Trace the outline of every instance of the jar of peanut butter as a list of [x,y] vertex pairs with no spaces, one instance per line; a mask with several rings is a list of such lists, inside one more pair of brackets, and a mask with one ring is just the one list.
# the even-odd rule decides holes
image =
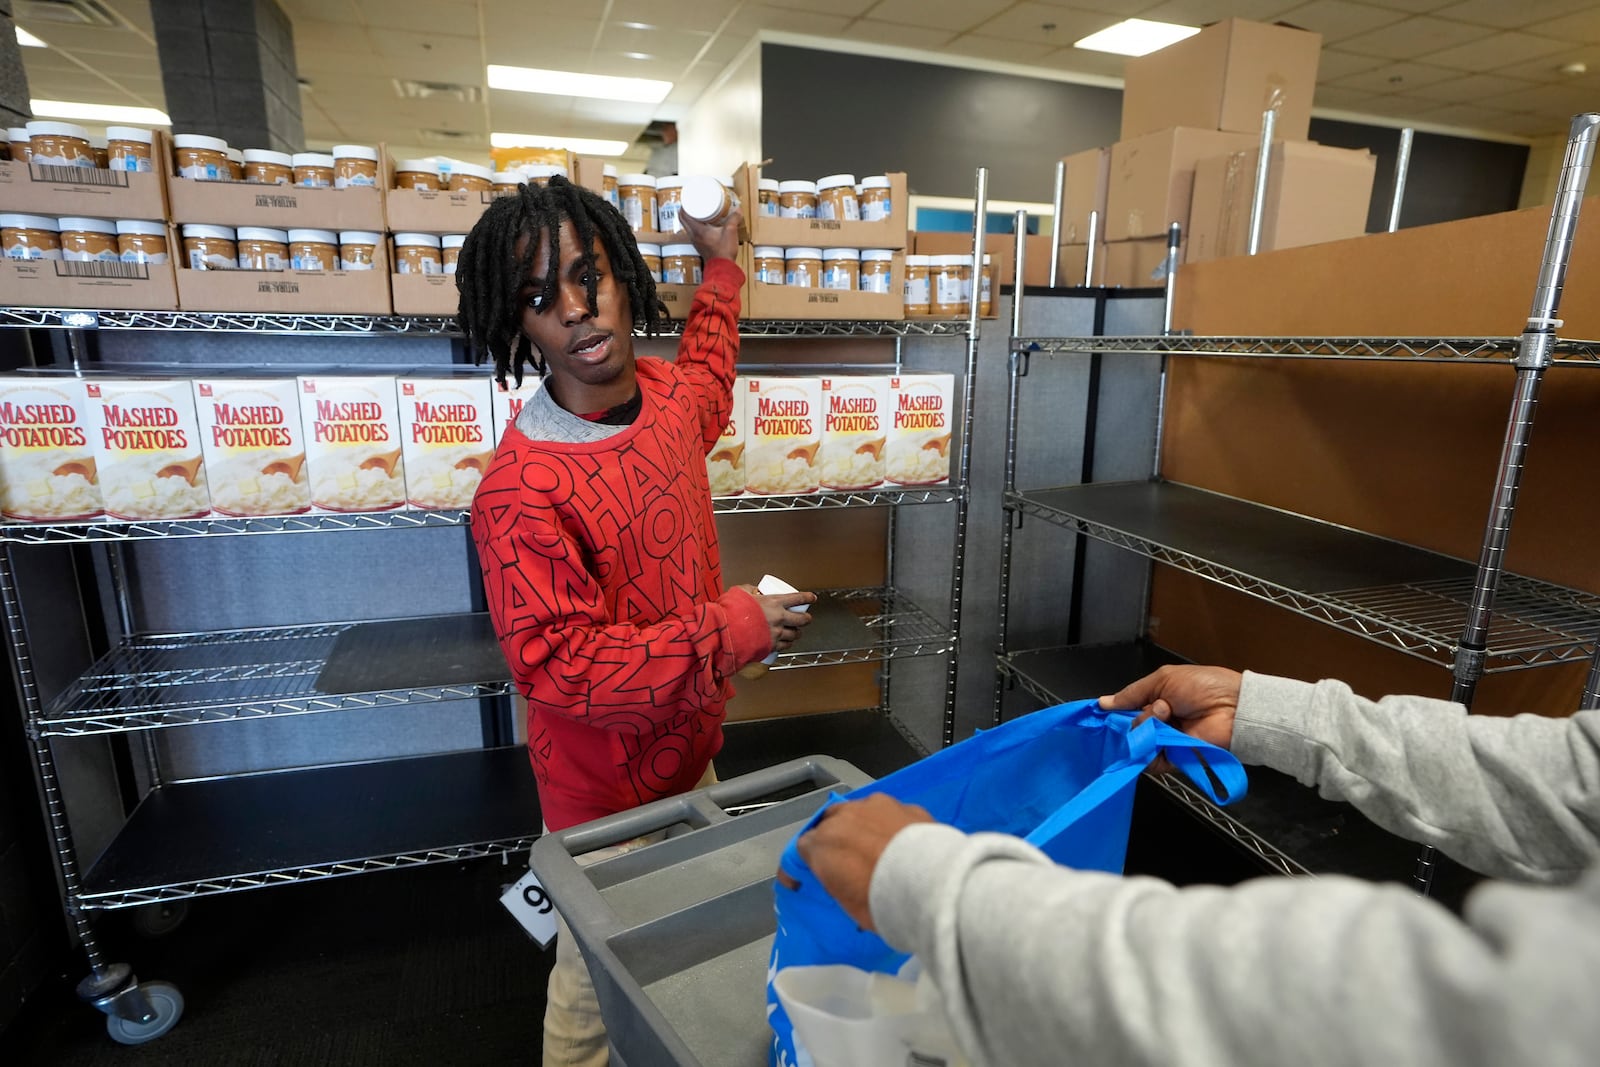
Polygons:
[[218,181],[230,180],[231,171],[226,152],[228,146],[226,140],[195,134],[176,134],[172,139],[180,175],[191,180]]
[[38,165],[74,167],[94,170],[95,161],[88,133],[83,127],[64,122],[30,121],[25,126],[29,139],[32,163]]
[[860,217],[864,221],[882,221],[890,218],[892,211],[892,196],[890,179],[884,175],[864,177],[861,183]]
[[352,187],[376,187],[378,170],[378,152],[376,148],[360,145],[334,145],[332,153],[334,164],[334,187],[340,189]]
[[650,273],[652,280],[659,284],[662,282],[662,247],[656,244],[641,243],[637,245],[641,257]]
[[785,272],[786,260],[784,248],[775,246],[755,246],[753,250],[753,268],[755,281],[762,284],[781,285],[786,284]]
[[202,224],[184,224],[181,231],[184,250],[190,270],[237,270],[238,256],[235,230],[231,227]]
[[834,290],[847,290],[852,291],[856,289],[860,263],[860,254],[858,250],[846,248],[831,248],[822,250],[822,288]]
[[294,184],[307,188],[333,188],[335,168],[335,161],[332,155],[320,153],[297,153],[292,156]]
[[394,240],[397,261],[396,268],[399,274],[442,274],[441,243],[437,236],[421,233],[395,233]]
[[494,172],[492,179],[492,188],[495,195],[499,196],[516,194],[520,185],[524,183],[524,177],[519,170]]
[[287,153],[258,149],[249,149],[243,151],[244,167],[244,178],[245,182],[275,185],[288,185],[293,183],[292,156]]
[[891,293],[893,250],[885,249],[865,249],[860,252],[860,280],[859,287],[861,291],[885,294]]
[[994,269],[990,254],[985,253],[982,257],[980,291],[979,296],[980,316],[988,316],[993,313]]
[[905,262],[904,301],[906,314],[927,315],[931,306],[930,265],[931,257],[924,255],[906,255]]
[[120,260],[125,263],[167,264],[170,260],[166,224],[159,222],[140,220],[120,220],[116,222],[117,244]]
[[238,265],[241,270],[278,271],[288,269],[291,263],[288,232],[280,229],[259,227],[238,227],[237,231]]
[[779,215],[783,218],[816,218],[818,209],[818,193],[816,183],[803,180],[788,180],[779,182]]
[[616,208],[620,211],[619,179],[618,169],[613,165],[604,163],[602,175],[602,196]]
[[96,170],[110,170],[109,145],[105,137],[91,135],[90,142]]
[[245,177],[244,162],[244,156],[242,150],[230,147],[224,152],[228,162],[229,178],[233,181],[243,181]]
[[821,285],[822,265],[822,251],[817,247],[793,247],[785,249],[785,284],[790,287],[817,288]]
[[115,223],[109,220],[78,217],[65,217],[58,220],[59,238],[62,250],[62,258],[67,261],[86,262],[115,262],[121,259],[117,248]]
[[761,178],[758,182],[758,205],[756,215],[770,217],[779,217],[779,182],[774,179]]
[[154,171],[153,150],[154,132],[148,129],[120,126],[110,126],[106,131],[108,147],[109,169],[132,172],[150,172]]
[[547,186],[551,178],[557,176],[568,177],[566,168],[558,165],[550,164],[526,164],[521,169],[527,184],[539,187]]
[[441,237],[441,251],[443,272],[448,275],[452,275],[456,273],[460,253],[466,237],[466,234],[449,234]]
[[12,127],[7,129],[8,144],[10,152],[10,157],[13,162],[26,163],[31,159],[31,143],[27,130],[23,127]]
[[38,259],[59,260],[63,259],[57,218],[24,214],[0,214],[0,245],[3,249],[5,258],[18,259]]
[[683,176],[671,175],[658,178],[656,187],[657,215],[659,230],[664,233],[676,233],[684,231],[684,227],[678,217],[682,196]]
[[448,189],[453,192],[487,192],[493,189],[493,172],[490,167],[461,162],[453,165],[448,182]]
[[339,263],[337,232],[328,230],[294,228],[286,232],[289,261],[286,266],[299,271],[336,271]]
[[855,176],[851,174],[838,174],[822,178],[817,183],[817,217],[824,220],[843,221],[859,221],[861,217],[855,190]]
[[339,269],[346,271],[365,271],[375,269],[376,248],[383,239],[382,233],[370,231],[342,231],[338,234],[339,242]]
[[969,311],[970,289],[970,256],[950,255],[939,255],[930,258],[931,314],[941,317],[957,317],[966,315]]
[[436,191],[445,188],[440,176],[438,165],[432,160],[420,159],[400,160],[396,165],[395,184],[396,189],[409,189],[427,191]]
[[662,276],[664,284],[699,285],[703,281],[702,261],[698,251],[693,244],[669,244],[662,248]]
[[622,213],[635,232],[657,232],[657,215],[656,178],[645,174],[627,174],[619,177],[619,193]]
[[699,221],[714,225],[723,225],[740,205],[738,198],[729,187],[716,178],[696,175],[684,177],[679,206],[680,211]]

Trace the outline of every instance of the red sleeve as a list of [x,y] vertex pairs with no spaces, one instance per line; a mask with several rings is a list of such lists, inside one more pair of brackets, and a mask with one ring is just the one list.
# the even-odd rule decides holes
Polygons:
[[733,260],[719,257],[706,262],[702,283],[695,293],[680,341],[675,366],[679,378],[695,390],[700,399],[699,409],[704,448],[707,453],[716,445],[731,413],[731,396],[739,351],[738,318],[741,306],[740,295],[745,275]]

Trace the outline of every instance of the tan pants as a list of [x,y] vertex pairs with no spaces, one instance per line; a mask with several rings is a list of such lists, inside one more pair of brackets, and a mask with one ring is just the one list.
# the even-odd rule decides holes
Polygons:
[[[605,1028],[589,971],[570,928],[557,911],[556,959],[550,974],[543,1034],[543,1067],[608,1067],[609,1052]],[[577,857],[575,862],[584,867],[664,839],[665,830]],[[704,788],[718,781],[710,765],[695,789]]]

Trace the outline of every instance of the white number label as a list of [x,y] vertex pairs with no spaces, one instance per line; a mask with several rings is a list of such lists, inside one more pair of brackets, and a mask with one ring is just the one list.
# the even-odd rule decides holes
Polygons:
[[556,911],[548,893],[536,878],[534,872],[530,871],[501,895],[501,902],[523,927],[530,937],[543,948],[548,948],[557,935]]

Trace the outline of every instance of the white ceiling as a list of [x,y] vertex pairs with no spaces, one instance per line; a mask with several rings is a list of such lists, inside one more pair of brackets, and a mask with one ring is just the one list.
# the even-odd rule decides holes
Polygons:
[[[1319,109],[1513,137],[1533,137],[1562,131],[1573,113],[1600,108],[1600,4],[1592,0],[865,0],[796,0],[767,4],[738,0],[278,0],[293,20],[308,143],[388,141],[401,154],[485,155],[490,131],[634,140],[652,118],[678,119],[759,31],[775,31],[954,56],[1051,72],[1118,78],[1122,58],[1073,49],[1072,41],[1130,15],[1196,24],[1233,16],[1292,23],[1324,34],[1316,104]],[[27,3],[19,3],[19,22],[53,47],[22,50],[33,96],[164,107],[148,0],[95,0],[117,18],[116,27],[75,26],[28,17]],[[676,86],[662,105],[629,105],[487,90],[483,75],[489,62],[667,79]],[[475,86],[479,101],[400,98],[396,78]],[[1558,68],[1583,62],[1588,73],[1565,76]],[[465,135],[453,142],[425,134],[439,129]]]

